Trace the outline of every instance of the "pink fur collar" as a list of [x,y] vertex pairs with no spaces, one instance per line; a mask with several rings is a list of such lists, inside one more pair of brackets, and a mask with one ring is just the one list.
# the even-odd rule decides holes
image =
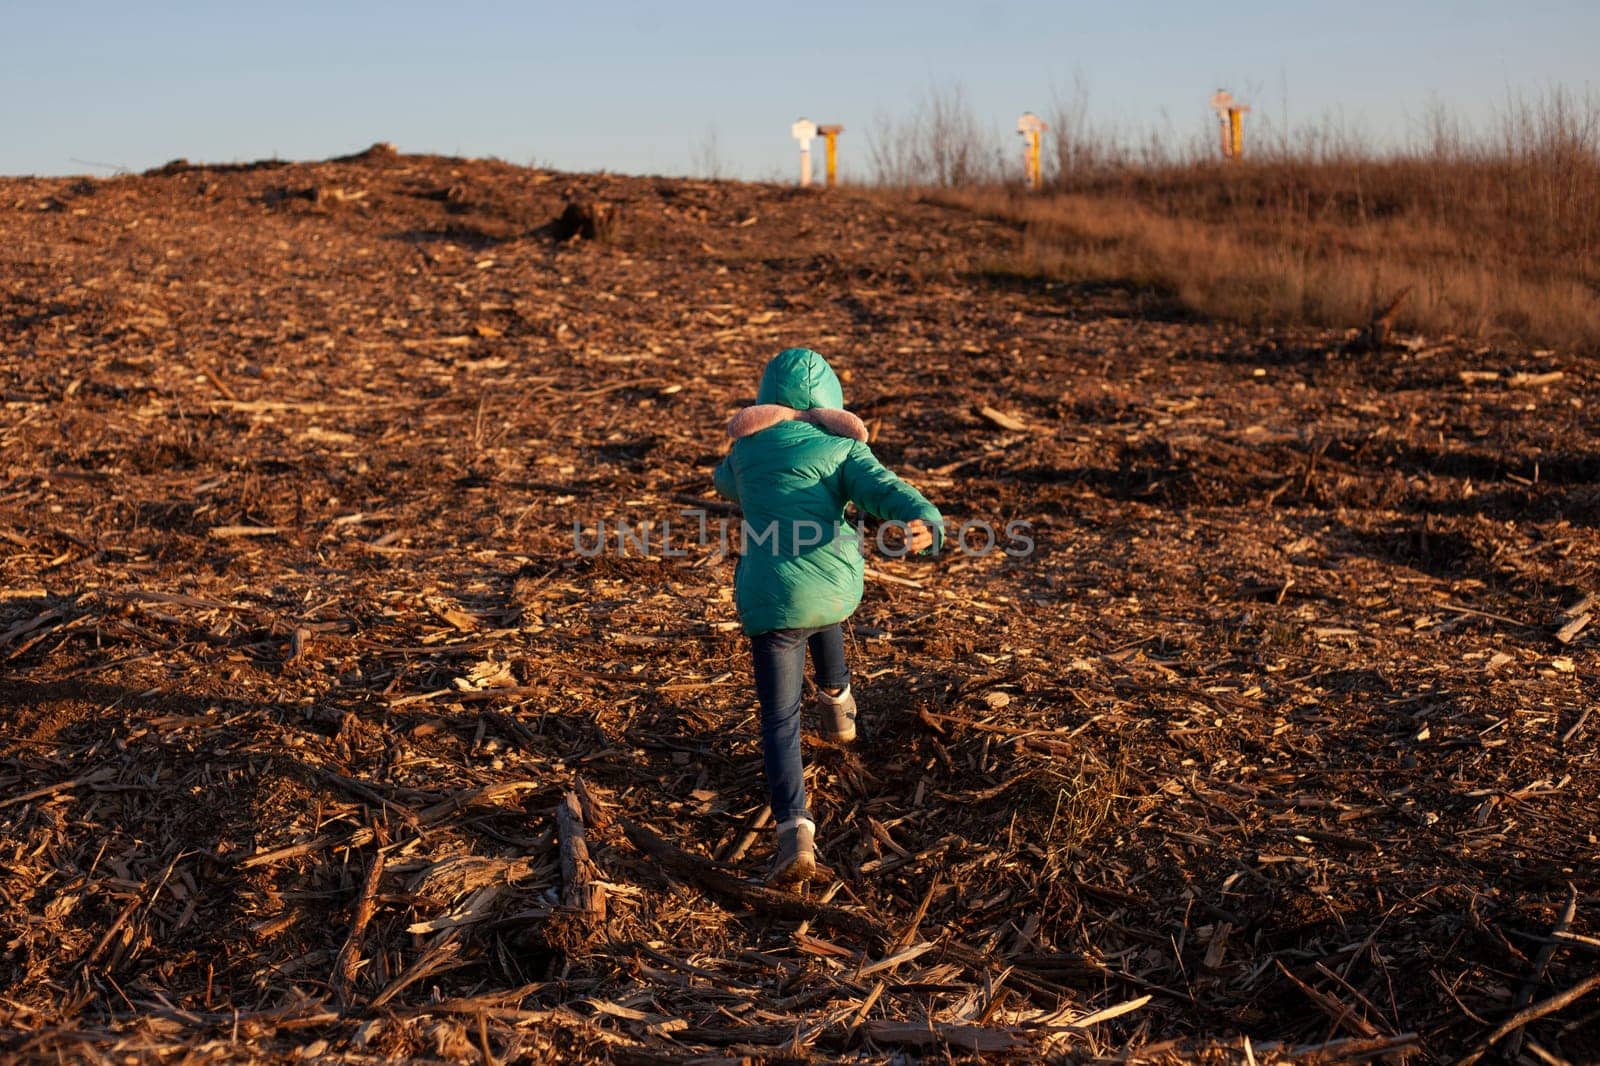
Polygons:
[[759,404],[744,408],[735,415],[728,425],[728,435],[737,440],[754,434],[785,421],[800,420],[817,426],[832,435],[852,438],[863,443],[868,440],[868,429],[860,418],[847,410],[831,408],[814,408],[801,411],[778,404]]

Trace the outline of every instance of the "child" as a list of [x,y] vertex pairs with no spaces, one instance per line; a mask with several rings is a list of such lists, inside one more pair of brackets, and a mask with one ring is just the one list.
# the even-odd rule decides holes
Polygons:
[[863,553],[856,531],[840,524],[847,501],[873,517],[905,523],[907,550],[936,553],[942,543],[942,517],[929,501],[877,461],[868,447],[866,426],[844,409],[840,381],[821,355],[804,347],[781,351],[765,367],[755,406],[740,411],[728,426],[735,443],[714,473],[715,489],[742,508],[745,543],[735,573],[735,598],[744,631],[750,637],[762,732],[761,737],[772,815],[777,824],[778,852],[767,882],[782,885],[810,879],[815,870],[814,825],[805,796],[800,734],[805,649],[810,646],[823,737],[842,744],[855,739],[856,706],[849,682],[840,623],[855,611],[863,594]]

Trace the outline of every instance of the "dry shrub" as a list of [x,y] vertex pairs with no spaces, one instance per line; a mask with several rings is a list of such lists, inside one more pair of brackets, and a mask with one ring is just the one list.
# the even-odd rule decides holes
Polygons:
[[1119,758],[1106,762],[1086,752],[1073,767],[1061,758],[1029,768],[1024,779],[1008,793],[1022,828],[1048,852],[1063,848],[1076,848],[1090,842],[1111,817],[1120,796],[1125,774]]
[[996,182],[1001,171],[1001,151],[998,143],[977,119],[960,85],[930,89],[906,120],[897,120],[880,116],[868,139],[868,151],[877,183],[882,186],[907,187],[965,188]]

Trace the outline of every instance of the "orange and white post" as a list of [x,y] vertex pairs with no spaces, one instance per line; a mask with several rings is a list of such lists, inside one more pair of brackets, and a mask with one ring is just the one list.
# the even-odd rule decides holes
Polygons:
[[817,125],[809,120],[802,118],[791,125],[791,135],[799,142],[801,157],[800,183],[801,187],[809,187],[812,182],[812,171],[810,145],[819,132]]
[[1211,98],[1211,107],[1218,113],[1222,153],[1225,159],[1236,160],[1242,158],[1243,150],[1242,119],[1245,113],[1251,110],[1250,106],[1237,103],[1228,91],[1220,89]]
[[825,145],[825,163],[826,187],[833,188],[837,181],[837,138],[844,130],[843,125],[831,124],[818,127],[818,131],[824,139]]
[[1041,144],[1042,133],[1048,129],[1047,124],[1032,112],[1028,112],[1019,117],[1017,126],[1018,132],[1025,138],[1026,152],[1026,171],[1028,187],[1035,192],[1042,188]]

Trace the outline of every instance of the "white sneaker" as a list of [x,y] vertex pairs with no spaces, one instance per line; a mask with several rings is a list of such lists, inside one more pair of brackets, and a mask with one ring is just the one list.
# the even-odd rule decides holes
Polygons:
[[825,739],[837,743],[848,743],[856,738],[857,706],[849,684],[837,695],[831,695],[821,686],[817,687],[816,709],[820,720],[819,734]]
[[808,818],[794,818],[779,824],[777,828],[778,850],[766,881],[768,885],[783,886],[812,880],[816,870],[814,846],[815,824]]

